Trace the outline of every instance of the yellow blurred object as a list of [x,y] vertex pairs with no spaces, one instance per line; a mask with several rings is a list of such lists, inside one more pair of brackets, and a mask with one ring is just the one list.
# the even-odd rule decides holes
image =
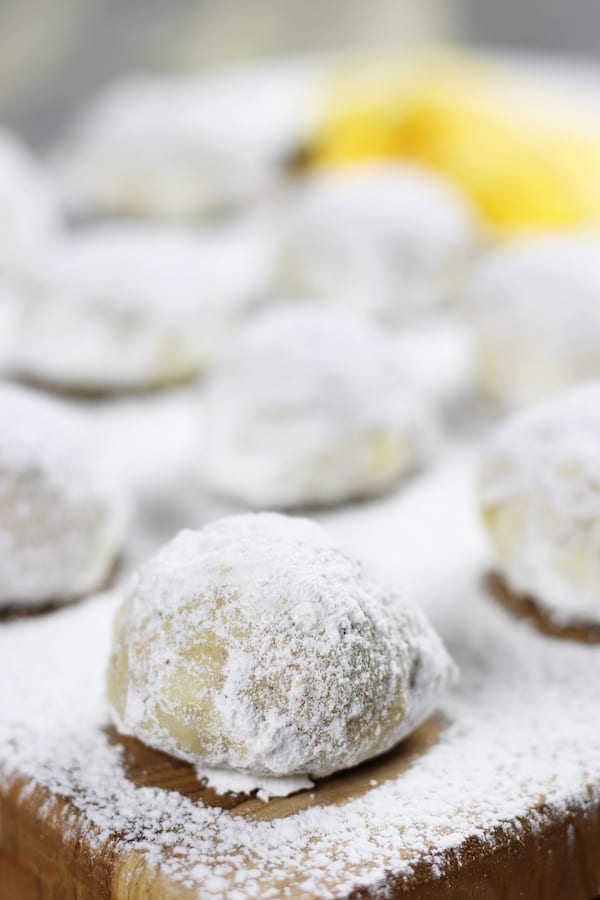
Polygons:
[[309,165],[338,164],[378,158],[404,158],[428,164],[457,182],[491,223],[506,231],[536,228],[600,224],[600,114],[594,116],[575,109],[561,92],[548,92],[490,62],[446,54],[415,64],[356,62],[341,67],[330,83],[322,125],[308,152]]

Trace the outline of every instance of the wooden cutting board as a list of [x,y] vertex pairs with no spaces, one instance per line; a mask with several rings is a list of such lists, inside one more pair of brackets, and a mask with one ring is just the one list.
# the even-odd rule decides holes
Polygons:
[[[261,868],[255,882],[259,897],[318,897],[320,890],[299,889],[298,873],[315,873],[321,864],[310,836],[324,836],[321,814],[349,826],[365,813],[403,836],[385,846],[401,848],[385,855],[387,874],[369,875],[370,844],[360,857],[336,844],[345,834],[338,829],[323,845],[344,864],[327,882],[328,893],[340,898],[393,897],[421,900],[590,900],[600,894],[600,647],[541,634],[481,591],[481,575],[485,570],[472,514],[470,470],[451,466],[399,502],[327,523],[344,539],[371,553],[374,563],[394,565],[399,546],[405,589],[419,594],[462,671],[456,690],[442,705],[442,712],[387,755],[319,782],[313,790],[267,803],[244,795],[219,796],[198,781],[193,768],[104,728],[103,681],[115,605],[100,598],[22,624],[0,623],[0,900],[184,900],[209,897],[206,879],[217,865],[212,836],[204,843],[201,878],[172,877],[173,869],[144,850],[146,816],[154,812],[137,795],[173,799],[201,814],[186,838],[199,842],[214,810],[222,810],[214,831],[217,840],[241,826],[262,838],[264,825],[273,822],[268,852],[287,849],[297,823],[303,824],[300,856],[272,870],[269,857],[234,851],[232,870],[247,876],[248,867]],[[107,767],[125,803],[134,807],[126,832],[112,826],[107,794],[96,793],[97,780],[80,771],[71,778],[65,746],[78,734],[84,737],[77,758],[93,772],[99,757],[118,759]],[[440,844],[423,848],[403,832],[405,824],[421,822],[422,807],[434,818],[427,830]],[[489,786],[500,811],[492,810],[484,830],[476,817]],[[225,879],[219,895],[235,900],[247,895]],[[108,814],[97,819],[89,813],[96,797]],[[184,860],[184,875],[199,860],[194,848]],[[178,852],[177,841],[160,847],[167,860]],[[424,578],[432,571],[435,590],[425,590]],[[434,796],[432,804],[417,795],[417,788]],[[447,831],[460,820],[459,839]],[[387,803],[384,815],[377,819],[381,798]],[[509,805],[502,803],[503,791],[512,792]],[[179,816],[169,836],[178,838]],[[431,547],[435,547],[435,572],[431,564]],[[83,805],[77,791],[86,790]]]
[[[0,900],[148,900],[186,900],[203,895],[169,878],[148,863],[142,854],[122,843],[118,832],[106,840],[101,851],[91,848],[74,826],[64,833],[65,811],[75,826],[80,814],[75,804],[40,785],[22,795],[24,782],[18,780],[0,792]],[[385,896],[414,898],[420,900],[475,900],[512,900],[518,898],[556,900],[589,900],[600,892],[600,807],[585,810],[574,807],[557,819],[549,815],[542,829],[534,831],[524,820],[519,837],[498,833],[493,847],[473,837],[447,855],[447,871],[441,881],[425,861],[408,880],[391,872],[385,882]],[[109,739],[122,743],[127,774],[138,785],[149,785],[180,792],[194,801],[222,808],[227,815],[274,821],[312,806],[344,803],[369,790],[374,781],[381,783],[402,773],[435,743],[443,726],[431,719],[391,754],[352,770],[324,780],[312,791],[268,802],[242,795],[219,796],[197,780],[193,767],[150,749],[134,739],[122,738],[111,730]],[[347,897],[357,898],[381,896],[382,882],[356,890]],[[289,883],[289,896],[295,896],[294,883]],[[545,813],[541,803],[537,814]]]

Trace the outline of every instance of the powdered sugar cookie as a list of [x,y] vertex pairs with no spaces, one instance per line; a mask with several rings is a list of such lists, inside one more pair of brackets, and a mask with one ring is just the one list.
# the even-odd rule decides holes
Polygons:
[[383,331],[363,319],[331,310],[321,310],[301,305],[286,305],[262,314],[238,333],[209,379],[204,396],[203,442],[197,459],[205,482],[212,489],[258,507],[283,508],[334,503],[383,491],[423,463],[431,449],[435,428],[431,408],[413,387],[393,342]]
[[268,248],[259,234],[232,227],[205,232],[157,226],[109,225],[66,236],[47,248],[46,254],[25,272],[20,293],[12,365],[18,376],[71,390],[95,392],[136,390],[163,386],[195,377],[212,361],[238,315],[264,292],[270,269]]
[[128,520],[128,504],[118,486],[105,476],[86,443],[83,424],[74,412],[63,405],[16,386],[1,384],[0,389],[0,416],[3,424],[0,430],[0,606],[34,606],[52,602],[59,603],[77,598],[100,587],[109,575],[122,548]]
[[346,302],[389,319],[396,320],[436,307],[456,296],[477,243],[476,217],[468,203],[453,186],[438,175],[413,165],[388,163],[355,165],[320,171],[301,182],[292,195],[284,214],[281,271],[281,283],[292,291],[332,298],[343,298]]
[[80,212],[155,217],[190,218],[230,209],[254,199],[279,179],[286,159],[295,149],[314,117],[314,105],[308,102],[310,95],[310,73],[307,67],[290,63],[276,67],[260,66],[201,77],[138,77],[118,83],[101,95],[75,125],[55,153],[55,169],[70,207]]
[[504,424],[490,441],[484,456],[481,475],[481,510],[496,554],[497,570],[511,590],[527,595],[565,622],[573,619],[600,620],[600,382],[578,388],[515,415]]
[[475,329],[476,366],[482,391],[494,401],[506,407],[514,407],[534,402],[583,380],[600,376],[600,235],[565,235],[531,237],[512,242],[493,251],[475,272],[469,291]]
[[184,531],[136,573],[117,618],[108,685],[109,702],[118,728],[159,749],[199,764],[270,776],[326,775],[388,750],[429,715],[454,668],[442,644],[422,613],[403,604],[393,590],[380,583],[362,564],[329,539],[323,528],[307,520],[262,513],[223,518],[196,532]]

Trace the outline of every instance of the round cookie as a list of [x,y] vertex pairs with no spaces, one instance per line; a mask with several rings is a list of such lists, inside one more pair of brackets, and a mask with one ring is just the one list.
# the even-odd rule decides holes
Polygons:
[[267,311],[240,330],[211,374],[204,392],[203,441],[198,464],[207,487],[259,508],[288,508],[330,504],[383,492],[408,473],[419,467],[429,455],[435,431],[433,411],[412,385],[392,340],[377,326],[349,314],[298,304]]
[[298,185],[284,212],[280,281],[287,290],[330,298],[341,298],[359,308],[393,320],[432,309],[456,296],[477,243],[477,227],[474,213],[468,203],[450,183],[423,168],[407,164],[380,163],[353,165],[323,170],[308,177]]
[[79,213],[168,218],[194,218],[227,210],[254,199],[280,179],[286,161],[301,141],[316,113],[310,103],[311,66],[290,63],[274,67],[269,65],[235,69],[206,77],[141,77],[117,83],[97,98],[78,120],[54,153],[55,172],[70,207]]
[[27,257],[48,239],[58,224],[58,208],[55,195],[48,178],[31,154],[17,139],[6,131],[0,129],[0,271]]
[[13,385],[0,384],[0,418],[3,424],[0,433],[0,607],[21,607],[66,602],[80,597],[102,586],[111,572],[122,549],[128,521],[128,503],[119,489],[103,472],[86,443],[84,424],[75,413],[62,404]]
[[394,591],[379,582],[361,563],[331,541],[321,527],[309,521],[263,512],[219,519],[198,532],[184,531],[137,572],[117,617],[108,680],[108,698],[118,729],[139,738],[151,746],[199,764],[235,769],[257,775],[280,776],[306,773],[320,777],[386,751],[429,716],[454,668],[442,644],[422,613],[403,604]]
[[600,620],[600,382],[584,385],[512,416],[488,442],[481,466],[480,491],[481,512],[495,552],[496,570],[511,591],[526,595],[553,613],[558,620]]
[[168,385],[196,377],[210,364],[239,314],[265,292],[270,270],[269,248],[260,235],[235,226],[199,232],[190,229],[138,225],[107,225],[63,237],[23,274],[17,309],[12,368],[19,377],[64,389],[87,392],[141,390]]
[[490,253],[475,272],[468,291],[474,326],[477,377],[483,394],[502,406],[510,408],[531,403],[584,380],[600,376],[600,235],[566,234],[524,238],[507,244]]

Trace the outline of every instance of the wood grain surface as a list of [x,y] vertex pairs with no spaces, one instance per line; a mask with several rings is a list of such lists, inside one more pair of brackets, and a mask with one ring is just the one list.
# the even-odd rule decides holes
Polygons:
[[[88,827],[77,829],[79,813],[74,803],[39,786],[23,791],[24,783],[16,779],[8,789],[0,790],[0,900],[141,900],[147,898],[182,900],[203,895],[169,879],[159,870],[151,867],[141,853],[129,847],[117,832],[91,850]],[[353,892],[352,899],[379,896],[384,885],[386,896],[416,898],[420,900],[514,900],[589,900],[600,892],[600,809],[571,809],[556,819],[541,801],[536,811],[538,826],[534,829],[526,818],[520,822],[519,834],[497,830],[492,844],[472,838],[447,855],[447,872],[440,880],[424,860],[409,879],[390,872],[385,884],[367,885]],[[180,792],[194,801],[221,808],[230,815],[272,821],[315,805],[343,803],[369,790],[373,783],[395,778],[436,742],[444,723],[432,719],[390,754],[321,781],[313,790],[267,803],[244,794],[220,796],[197,780],[193,767],[108,730],[110,740],[122,744],[127,775],[133,782]],[[65,829],[65,812],[69,813],[70,828]],[[294,896],[294,884],[289,884],[289,896]]]

